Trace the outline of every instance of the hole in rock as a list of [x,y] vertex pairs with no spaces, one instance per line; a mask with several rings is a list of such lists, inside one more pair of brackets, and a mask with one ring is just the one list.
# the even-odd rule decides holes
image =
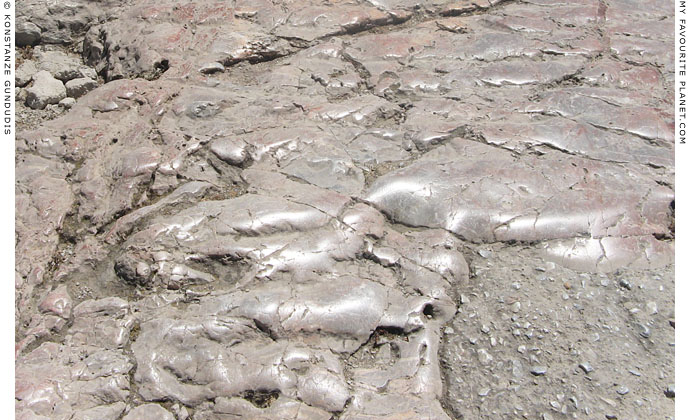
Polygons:
[[434,318],[435,316],[435,311],[432,304],[426,304],[423,309],[423,314],[427,316],[428,317]]
[[397,335],[395,336],[405,335],[405,331],[403,328],[394,326],[381,326],[377,327],[375,332],[379,335]]
[[258,390],[250,390],[245,392],[242,397],[246,400],[250,402],[255,406],[261,408],[265,408],[269,407],[274,401],[278,399],[280,392],[277,390],[264,390],[260,389]]
[[169,68],[169,61],[166,59],[164,59],[154,65],[155,69],[162,73],[166,72]]

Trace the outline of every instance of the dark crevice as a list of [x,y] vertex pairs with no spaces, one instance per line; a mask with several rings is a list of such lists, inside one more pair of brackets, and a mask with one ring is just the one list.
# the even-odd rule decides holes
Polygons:
[[498,0],[486,7],[481,6],[474,3],[467,7],[454,9],[450,9],[440,12],[439,14],[444,17],[467,16],[485,13],[486,12],[499,6],[504,6],[508,4],[513,3],[519,2],[519,0]]
[[432,304],[426,304],[423,308],[423,314],[428,317],[433,318],[435,318],[435,314],[436,312]]
[[258,389],[256,390],[250,390],[246,391],[242,394],[242,398],[250,402],[256,407],[265,409],[270,407],[274,401],[278,399],[280,395],[280,390],[272,390]]
[[255,323],[256,328],[262,332],[272,340],[277,342],[278,337],[276,337],[275,333],[271,330],[269,326],[262,322],[256,319],[253,319],[254,325]]

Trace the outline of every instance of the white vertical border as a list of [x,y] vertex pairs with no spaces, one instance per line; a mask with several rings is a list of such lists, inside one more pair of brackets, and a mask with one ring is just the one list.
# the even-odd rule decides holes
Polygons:
[[14,318],[15,312],[15,278],[14,274],[15,260],[15,208],[14,204],[15,156],[15,29],[16,22],[15,9],[15,0],[0,0],[2,13],[2,61],[1,68],[2,98],[0,138],[0,197],[4,197],[0,210],[2,217],[0,224],[0,263],[2,268],[0,302],[2,325],[0,361],[3,373],[0,406],[8,418],[14,418],[14,381],[15,366],[14,362],[15,336]]
[[676,330],[675,351],[675,382],[680,395],[675,401],[676,419],[687,419],[690,412],[688,399],[684,398],[688,393],[688,370],[690,366],[690,359],[684,357],[690,349],[687,335],[689,330],[687,326],[690,319],[688,315],[688,303],[684,299],[689,296],[690,286],[686,277],[690,263],[688,259],[687,224],[682,214],[689,206],[688,194],[685,182],[689,180],[688,155],[690,151],[690,123],[688,111],[690,87],[687,74],[690,69],[688,57],[688,35],[687,31],[689,18],[687,9],[690,1],[675,0],[675,6],[675,114],[675,196],[676,200],[675,243],[676,256],[675,261],[676,272],[675,276],[676,308],[676,314],[677,324],[680,330]]

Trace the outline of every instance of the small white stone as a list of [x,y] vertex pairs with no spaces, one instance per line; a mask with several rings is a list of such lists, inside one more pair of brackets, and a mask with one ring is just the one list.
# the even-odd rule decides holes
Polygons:
[[658,308],[656,302],[651,301],[646,304],[646,307],[649,314],[653,315],[658,313]]
[[58,104],[59,106],[63,108],[68,109],[72,108],[76,102],[76,99],[75,99],[71,97],[69,97],[62,99]]
[[216,62],[211,62],[203,65],[198,71],[204,74],[211,74],[219,72],[224,72],[225,68],[222,63]]

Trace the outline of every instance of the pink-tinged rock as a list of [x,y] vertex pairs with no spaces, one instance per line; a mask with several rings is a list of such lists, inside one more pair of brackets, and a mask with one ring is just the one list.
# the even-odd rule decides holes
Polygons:
[[[180,320],[161,318],[142,324],[142,333],[132,346],[138,365],[134,378],[139,385],[138,392],[147,399],[175,398],[188,405],[197,406],[205,400],[217,397],[239,396],[247,391],[265,389],[276,389],[290,398],[298,397],[307,404],[331,411],[341,410],[349,396],[338,359],[328,351],[309,349],[304,346],[294,345],[282,341],[274,342],[256,333],[242,320],[224,317],[230,322],[216,320],[212,317],[205,316],[190,320]],[[297,379],[304,374],[317,375],[321,379],[318,391],[309,389]],[[185,381],[183,377],[189,377],[192,381]],[[197,364],[198,369],[188,369]]]
[[[134,19],[112,21],[92,28],[86,35],[84,56],[87,63],[98,68],[105,68],[106,80],[112,80],[124,77],[138,76],[150,79],[161,77],[168,79],[184,76],[190,68],[196,68],[199,62],[217,61],[227,66],[246,60],[253,62],[268,60],[287,54],[292,48],[286,41],[269,34],[268,29],[244,19],[234,19],[232,10],[222,5],[202,11],[203,4],[188,3],[172,12],[145,10],[135,5],[132,13],[136,15],[150,15],[155,18],[149,22]],[[196,19],[203,21],[191,29],[189,22]]]
[[124,2],[118,0],[101,3],[93,3],[86,1],[76,1],[68,3],[48,4],[40,1],[30,0],[17,5],[18,26],[17,35],[22,35],[21,44],[35,44],[40,40],[41,44],[57,44],[68,45],[79,42],[83,33],[89,25],[97,23],[99,17],[114,14]]
[[17,362],[15,391],[17,413],[28,408],[38,415],[48,416],[52,419],[115,419],[121,414],[129,394],[129,382],[127,373],[132,367],[129,357],[120,352],[105,352],[94,346],[72,347],[46,342],[30,353],[20,357]]
[[234,138],[222,138],[213,141],[210,147],[211,151],[222,160],[232,165],[239,166],[243,164],[247,160],[248,156],[246,149],[247,149],[247,144],[240,139]]
[[562,26],[582,28],[583,26],[603,23],[606,19],[606,6],[597,1],[584,1],[580,2],[562,2],[559,4],[549,5],[545,7],[536,7],[529,5],[517,6],[509,8],[509,13],[527,17],[538,18],[544,18],[545,16],[550,20]]
[[347,33],[355,33],[376,26],[380,26],[393,23],[400,23],[409,17],[409,13],[388,13],[366,5],[352,6],[343,5],[339,8],[314,6],[302,8],[290,14],[282,25],[278,26],[274,31],[277,35],[292,38],[299,38],[308,41],[324,37]]
[[66,367],[60,366],[37,366],[35,367],[21,367],[15,371],[15,398],[17,401],[17,408],[24,408],[29,409],[38,415],[48,416],[53,419],[55,409],[62,411],[66,409],[60,391],[61,386],[70,382],[69,372]]
[[76,271],[93,267],[100,261],[107,257],[107,250],[103,243],[95,238],[87,236],[80,242],[75,245],[69,258],[61,264],[55,272],[53,277],[55,281],[60,281],[71,273]]
[[157,404],[145,404],[136,407],[127,413],[123,418],[123,420],[149,420],[153,419],[166,420],[175,420],[175,417],[167,410],[161,406]]
[[315,121],[332,122],[338,122],[354,124],[366,127],[373,125],[379,120],[384,119],[392,119],[401,112],[389,102],[381,98],[371,95],[365,95],[343,102],[334,104],[326,103],[316,104],[308,109],[308,116]]
[[369,130],[358,135],[352,141],[347,144],[348,153],[357,164],[363,164],[372,167],[383,163],[404,161],[408,160],[411,156],[409,152],[409,144],[405,141],[403,133],[386,130]]
[[66,326],[67,322],[66,320],[57,316],[48,315],[46,316],[34,315],[31,320],[24,335],[24,338],[15,344],[15,358],[21,354],[30,345],[40,339],[58,333]]
[[364,35],[360,37],[346,49],[346,56],[358,62],[363,63],[373,59],[380,60],[403,60],[415,53],[413,52],[422,50],[425,45],[430,45],[432,41],[430,34],[422,32],[416,35],[405,31],[382,34]]
[[258,130],[243,136],[237,136],[238,140],[246,143],[250,159],[256,162],[279,162],[309,144],[317,141],[324,143],[329,136],[329,134],[310,126],[298,128],[277,128]]
[[[270,72],[265,72],[259,76],[259,82],[263,84],[267,91],[283,92],[287,89],[294,89],[294,93],[306,97],[312,97],[317,98],[324,95],[335,100],[339,100],[359,94],[366,90],[363,79],[352,64],[343,60],[339,57],[333,57],[317,52],[325,50],[318,46],[303,51],[294,55],[289,62],[293,65],[281,66]],[[331,44],[331,48],[337,48],[336,55],[340,53],[341,48]]]
[[484,104],[479,104],[472,100],[462,101],[457,101],[446,99],[429,98],[418,101],[414,107],[406,113],[407,117],[403,126],[407,132],[405,137],[412,141],[418,150],[425,151],[436,145],[444,142],[464,131],[463,127],[468,126],[473,120],[482,119]]
[[357,204],[343,213],[342,219],[343,223],[361,233],[377,238],[381,238],[384,233],[384,225],[385,219],[383,215],[371,207],[361,203],[357,203]]
[[[427,329],[410,335],[406,341],[399,341],[395,343],[400,352],[400,358],[383,369],[354,368],[352,373],[355,391],[351,402],[341,417],[348,419],[410,419],[429,418],[445,420],[449,419],[437,399],[442,395],[442,385],[440,371],[437,364],[438,356],[437,333]],[[373,392],[381,386],[387,386],[388,392],[384,394]],[[431,363],[425,363],[421,361],[426,360]]]
[[485,9],[502,2],[502,0],[455,0],[443,6],[440,14],[452,16],[474,12],[478,10]]
[[205,410],[200,409],[195,412],[200,413],[199,418],[212,418],[219,415],[226,416],[230,419],[279,419],[286,418],[297,420],[328,420],[332,418],[331,413],[321,409],[310,406],[300,401],[291,399],[279,394],[278,399],[271,403],[269,407],[260,408],[243,398],[235,397],[231,398],[223,397],[219,397],[215,399],[212,408]]
[[15,419],[18,420],[50,420],[50,417],[35,414],[33,411],[26,409],[19,412],[14,414],[16,415]]
[[281,197],[289,200],[295,203],[307,205],[311,206],[327,214],[332,217],[338,217],[341,211],[350,201],[350,197],[334,191],[308,184],[298,182],[291,180],[284,175],[280,173],[254,169],[248,169],[243,172],[242,176],[250,185],[250,192],[262,193],[276,197]]
[[599,4],[598,0],[526,0],[525,3],[530,5],[534,5],[550,7],[558,7],[572,5],[590,6]]
[[[352,0],[279,2],[269,0],[109,2],[115,9],[100,22],[83,21],[84,11],[101,11],[101,5],[75,0],[70,4],[53,4],[56,22],[36,24],[48,41],[91,26],[84,43],[84,58],[111,81],[83,96],[66,115],[20,135],[17,144],[17,332],[17,414],[63,420],[190,417],[179,401],[192,408],[195,419],[328,419],[336,412],[343,419],[449,419],[440,402],[444,400],[439,351],[443,328],[457,313],[454,291],[470,277],[461,237],[473,242],[543,241],[545,259],[592,271],[661,267],[672,258],[672,237],[673,195],[672,97],[666,34],[670,2],[629,0],[525,0],[518,2],[433,0]],[[88,300],[74,307],[69,328],[59,303],[44,299],[47,285],[65,284],[86,274],[101,279],[93,295],[108,296],[113,279],[134,290],[138,303],[116,298]],[[258,408],[249,399],[269,392],[270,405]],[[62,333],[28,354],[24,351],[62,328]],[[79,241],[58,248],[60,234]],[[74,11],[74,28],[65,18],[64,11]],[[208,74],[198,71],[207,63],[216,63]],[[37,11],[48,7],[26,0]],[[356,36],[350,33],[387,25]],[[403,229],[402,224],[434,229]],[[394,28],[412,15],[416,20]]]
[[103,350],[96,348],[87,356],[80,356],[78,361],[75,361],[71,366],[71,370],[72,378],[79,380],[92,380],[101,377],[105,377],[113,375],[125,375],[129,373],[134,366],[129,357],[121,351],[117,350]]
[[[462,243],[450,233],[444,230],[434,229],[418,232],[411,232],[406,240],[397,242],[395,246],[403,256],[413,261],[420,266],[437,273],[452,284],[468,281],[469,267],[462,253],[458,251]],[[384,243],[393,235],[388,234]]]
[[603,60],[595,63],[581,73],[581,77],[589,83],[601,86],[607,86],[632,89],[635,91],[651,91],[657,95],[659,95],[663,89],[663,79],[659,70],[652,66],[636,66],[611,60]]
[[112,166],[113,178],[128,177],[134,177],[140,175],[149,175],[157,168],[160,158],[160,152],[152,147],[144,147],[122,153],[117,157],[117,161]]
[[496,122],[476,127],[475,131],[480,134],[487,143],[522,154],[537,150],[542,153],[567,153],[603,161],[631,162],[658,167],[672,167],[674,163],[672,148],[650,144],[648,141],[627,133],[618,133],[598,128],[586,123],[577,122],[559,117],[554,117],[537,121],[527,118],[513,118],[512,121]]
[[37,322],[33,322],[30,324],[30,328],[26,333],[27,336],[34,336],[37,338],[41,338],[50,334],[59,332],[66,324],[66,320],[60,317],[48,315],[47,316],[38,318]]
[[669,49],[669,43],[657,40],[616,35],[612,35],[610,45],[611,52],[621,59],[637,64],[650,64],[660,67],[665,74],[673,73],[674,59],[673,49]]
[[592,59],[592,58],[602,54],[607,48],[608,44],[597,37],[592,36],[583,38],[576,33],[574,34],[567,34],[572,36],[572,38],[565,37],[558,42],[544,47],[540,50],[544,53],[551,55],[576,56],[580,56]]
[[623,268],[627,268],[641,270],[658,269],[673,263],[674,259],[674,243],[658,240],[652,236],[634,236],[632,237],[606,237],[598,239],[580,238],[560,241],[548,242],[542,251],[545,259],[552,261],[568,268],[588,272],[611,272]]
[[70,318],[72,309],[72,300],[68,293],[65,285],[61,285],[56,289],[48,294],[44,300],[40,304],[38,308],[45,312],[51,312],[61,317],[66,319]]
[[140,208],[118,219],[112,227],[107,233],[104,238],[108,243],[116,243],[120,237],[129,233],[137,222],[146,217],[154,214],[169,206],[173,206],[188,202],[192,199],[202,196],[212,185],[208,183],[193,181],[184,184],[162,199],[151,205]]
[[299,157],[295,156],[287,157],[282,164],[282,173],[302,179],[321,188],[326,188],[345,195],[355,195],[360,193],[364,186],[364,176],[362,170],[356,166],[344,149],[327,144],[313,144],[307,146],[301,153]]
[[[208,279],[210,275],[189,269],[185,253],[196,254],[192,259],[207,258],[253,261],[249,279],[255,274],[266,276],[276,272],[326,272],[331,269],[334,262],[353,258],[361,247],[361,238],[351,232],[340,229],[329,231],[318,230],[326,227],[332,218],[316,208],[324,204],[306,205],[256,194],[247,194],[234,199],[218,201],[206,201],[170,217],[154,219],[151,224],[129,238],[125,246],[126,252],[116,260],[115,270],[123,280],[142,284],[159,283],[171,286]],[[155,243],[156,248],[166,247],[171,251],[164,257],[158,253],[151,253],[149,247]],[[295,189],[308,202],[310,189],[303,190]],[[141,263],[145,264],[150,270],[140,269]]]
[[[113,217],[141,204],[140,200],[146,200],[148,196],[141,194],[140,186],[150,182],[154,172],[169,170],[174,174],[181,168],[186,157],[200,146],[201,141],[186,140],[183,134],[169,133],[164,130],[153,130],[149,118],[153,117],[157,108],[170,99],[173,91],[169,84],[164,85],[165,89],[157,89],[147,82],[135,81],[117,81],[105,85],[84,97],[77,109],[72,111],[79,115],[89,106],[88,117],[53,121],[45,130],[28,135],[27,144],[39,145],[54,132],[61,141],[62,148],[51,148],[51,152],[83,162],[73,178],[75,190],[79,193],[79,218],[87,218],[97,227],[111,221]],[[107,113],[91,112],[103,103],[112,103],[117,111]],[[100,124],[95,132],[87,129],[93,124]]]
[[232,21],[234,17],[233,8],[226,4],[217,2],[180,2],[173,6],[164,2],[155,3],[153,2],[142,2],[141,6],[137,5],[127,12],[128,17],[139,18],[149,22],[187,21],[199,25],[217,23],[225,21]]
[[564,79],[577,73],[581,67],[585,64],[585,60],[579,59],[558,60],[554,59],[546,62],[506,63],[502,62],[495,62],[481,68],[478,78],[481,82],[494,86],[511,85],[540,84],[544,84]]
[[74,312],[75,317],[81,317],[89,315],[101,315],[112,316],[116,315],[118,316],[126,313],[129,308],[128,302],[118,297],[103,298],[105,299],[95,300],[91,299],[83,302],[76,306]]
[[609,9],[627,12],[625,16],[632,18],[636,18],[640,20],[658,20],[665,19],[674,13],[674,4],[661,0],[651,0],[643,2],[632,0],[615,0],[610,2],[609,3]]
[[98,300],[87,300],[74,307],[74,322],[68,333],[66,341],[72,345],[97,345],[107,349],[115,349],[124,347],[129,342],[129,334],[134,324],[134,319],[129,313],[129,304],[124,300],[115,296]]
[[623,19],[616,21],[616,17],[609,16],[611,23],[607,24],[607,29],[609,33],[617,35],[629,36],[633,36],[645,39],[655,39],[663,41],[670,45],[673,41],[674,26],[672,19],[656,20],[638,20],[633,23],[623,20],[629,16],[622,17]]
[[[550,34],[558,29],[558,25],[554,22],[546,14],[539,15],[535,14],[530,11],[526,14],[522,14],[515,7],[510,9],[512,15],[504,16],[488,15],[483,17],[481,22],[493,29],[510,29],[511,31],[529,34]],[[446,21],[441,21],[444,26]]]
[[655,0],[647,2],[641,2],[626,0],[617,0],[609,3],[607,10],[607,20],[606,29],[611,33],[647,39],[657,39],[662,40],[673,43],[673,20],[668,18],[674,14],[673,5],[663,1]]
[[396,221],[414,226],[442,227],[468,240],[478,242],[511,241],[532,241],[570,237],[586,234],[596,237],[666,233],[670,224],[670,204],[673,199],[672,191],[639,174],[596,162],[566,157],[544,160],[528,157],[516,160],[510,154],[488,146],[469,141],[453,140],[444,146],[434,149],[414,164],[381,177],[374,182],[363,197]]
[[435,42],[436,48],[427,48],[414,55],[415,59],[440,60],[444,59],[459,60],[496,61],[511,58],[534,58],[541,55],[542,51],[548,45],[538,39],[532,39],[507,32],[478,31],[465,34],[456,34],[446,37],[445,32],[437,31]]
[[384,72],[378,79],[376,86],[376,90],[377,94],[384,96],[394,93],[411,96],[432,94],[441,92],[447,90],[442,78],[438,75],[432,74],[419,70],[402,70],[404,71],[388,72]]
[[72,420],[116,420],[120,418],[126,407],[125,402],[118,402],[113,404],[100,406],[85,410],[76,411],[71,419]]
[[[44,281],[44,276],[48,269],[48,264],[52,260],[59,241],[58,232],[73,204],[73,196],[70,185],[65,179],[72,165],[30,154],[18,154],[18,167],[16,173],[16,186],[15,205],[17,216],[15,229],[17,237],[15,253],[17,271],[23,278],[16,293],[17,307],[25,307],[32,295],[34,287]],[[20,314],[19,319],[29,314]]]
[[89,407],[93,407],[105,404],[111,404],[128,400],[130,393],[130,381],[128,376],[124,375],[112,375],[110,376],[100,377],[93,380],[85,381],[74,381],[64,385],[64,391],[66,399],[70,400],[75,406]]
[[558,90],[546,94],[536,103],[526,105],[525,112],[560,116],[589,123],[601,129],[627,132],[652,141],[663,143],[671,143],[674,137],[673,132],[673,126],[658,109],[640,106],[630,106],[622,107],[593,97],[585,92]]
[[113,151],[123,148],[141,147],[143,143],[151,144],[151,139],[146,138],[150,131],[150,125],[147,120],[156,117],[156,112],[180,87],[162,83],[155,86],[148,82],[140,80],[118,80],[104,85],[84,96],[64,117],[53,120],[39,129],[22,133],[17,137],[26,144],[29,150],[33,150],[44,156],[58,156],[77,161],[82,160],[93,153],[106,156]]

